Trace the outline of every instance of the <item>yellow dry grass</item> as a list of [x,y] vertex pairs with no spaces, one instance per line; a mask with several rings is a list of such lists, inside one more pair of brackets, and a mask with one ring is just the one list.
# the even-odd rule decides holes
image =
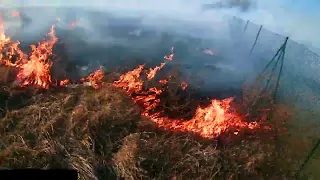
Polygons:
[[[83,179],[170,179],[174,180],[183,179],[292,179],[297,166],[295,159],[290,159],[287,155],[288,147],[277,149],[275,138],[259,134],[245,136],[227,146],[217,146],[217,141],[210,139],[205,139],[189,134],[165,131],[157,128],[153,123],[146,118],[140,116],[139,109],[122,91],[113,87],[110,83],[106,82],[104,86],[97,90],[87,87],[54,89],[44,92],[33,92],[31,88],[18,91],[10,90],[11,96],[21,96],[22,91],[29,91],[22,107],[8,108],[5,117],[0,119],[0,168],[72,168],[78,170]],[[279,107],[277,118],[288,119],[282,115],[286,113],[282,113]],[[285,141],[277,139],[280,143]]]

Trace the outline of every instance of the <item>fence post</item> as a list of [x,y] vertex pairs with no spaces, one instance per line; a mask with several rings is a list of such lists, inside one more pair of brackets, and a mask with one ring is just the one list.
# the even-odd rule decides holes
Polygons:
[[[288,39],[290,38],[288,37],[286,37],[284,42],[273,57],[265,67],[261,73],[262,74],[264,74],[268,68],[276,58],[277,57],[278,57],[273,68],[272,69],[272,73],[274,73],[275,69],[279,62],[280,61],[281,61],[279,75],[278,73],[275,90],[273,96],[273,100],[275,100],[278,89],[279,84],[281,75],[282,75],[283,63],[284,63],[285,51]],[[267,81],[266,85],[262,91],[261,92],[260,96],[266,91],[270,83],[272,74],[271,74],[268,80]]]
[[245,32],[248,26],[249,22],[249,21],[248,19],[244,28],[244,32]]
[[258,32],[254,43],[250,51],[250,55],[251,55],[256,45],[258,39],[263,26],[261,25]]
[[318,148],[319,148],[320,144],[320,139],[318,139],[316,143],[309,153],[308,154],[304,161],[301,165],[298,171],[297,170],[296,179],[298,179],[299,178],[301,173],[310,160],[311,158],[315,153]]

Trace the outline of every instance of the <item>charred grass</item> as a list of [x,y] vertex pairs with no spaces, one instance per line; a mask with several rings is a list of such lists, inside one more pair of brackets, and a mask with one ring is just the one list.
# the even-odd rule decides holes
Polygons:
[[[193,134],[178,132],[167,131],[160,129],[148,119],[140,116],[140,110],[123,91],[113,87],[111,83],[106,82],[104,86],[97,90],[87,87],[53,89],[45,92],[35,92],[31,90],[20,90],[6,89],[3,93],[7,98],[4,106],[5,112],[0,120],[0,168],[72,168],[78,170],[82,179],[170,179],[174,180],[181,179],[293,179],[298,163],[297,159],[302,154],[293,154],[292,147],[302,147],[283,137],[289,137],[286,133],[276,136],[274,131],[270,132],[253,132],[236,136],[231,136],[227,134],[222,135],[222,139],[215,140],[202,138]],[[289,118],[288,111],[279,107],[272,121],[279,122]],[[23,100],[23,106],[12,108],[8,107],[8,102],[22,94],[27,94]],[[244,104],[243,109],[248,108]],[[277,127],[283,126],[277,123]]]

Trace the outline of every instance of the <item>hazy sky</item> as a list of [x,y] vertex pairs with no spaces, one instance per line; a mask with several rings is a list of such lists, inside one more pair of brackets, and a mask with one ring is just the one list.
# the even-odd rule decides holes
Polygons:
[[320,34],[319,36],[320,28],[320,0],[257,0],[257,7],[248,12],[244,13],[237,12],[237,15],[242,17],[253,21],[256,23],[265,25],[265,27],[280,34],[284,35],[289,36],[293,39],[308,46],[312,46],[320,49]]
[[[247,12],[238,11],[234,9],[229,10],[228,13],[234,14],[247,20],[251,20],[257,24],[261,24],[272,31],[285,36],[290,36],[290,38],[299,42],[305,44],[309,47],[313,46],[320,54],[320,0],[252,0],[256,5]],[[11,4],[21,5],[22,2],[25,5],[31,4],[33,5],[37,4],[54,5],[68,5],[97,6],[101,7],[102,6],[114,5],[121,6],[126,6],[126,8],[133,8],[152,9],[151,12],[155,13],[160,11],[164,12],[171,11],[170,13],[176,13],[177,15],[190,12],[190,16],[184,15],[186,19],[199,11],[201,18],[201,4],[207,3],[211,3],[219,0],[0,0],[0,5]],[[231,0],[234,1],[246,1],[244,0]],[[229,0],[221,0],[225,2]],[[205,13],[204,16],[209,14]]]

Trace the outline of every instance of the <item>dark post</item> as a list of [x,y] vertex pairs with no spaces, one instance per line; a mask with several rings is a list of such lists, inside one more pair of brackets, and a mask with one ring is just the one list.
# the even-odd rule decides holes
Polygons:
[[261,25],[258,32],[254,43],[250,51],[250,55],[251,55],[256,45],[258,39],[263,26]]
[[244,28],[244,32],[245,32],[248,26],[249,22],[249,21],[248,19]]
[[311,150],[308,154],[306,158],[302,164],[301,165],[298,171],[297,170],[296,179],[298,179],[299,178],[301,173],[305,167],[308,163],[311,158],[315,153],[318,148],[319,148],[320,144],[320,139],[319,139]]

